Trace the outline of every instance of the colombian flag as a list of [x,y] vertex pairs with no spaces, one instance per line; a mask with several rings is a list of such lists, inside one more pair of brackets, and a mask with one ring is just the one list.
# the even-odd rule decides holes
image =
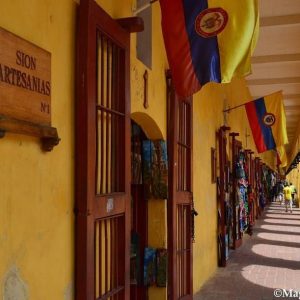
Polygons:
[[257,39],[259,26],[258,9],[257,0],[160,0],[161,11],[162,15],[162,28],[165,46],[173,80],[176,91],[179,96],[188,97],[200,89],[205,84],[212,81],[217,83],[224,82],[230,82],[233,77],[242,77],[251,73],[251,67],[250,58],[255,46]]
[[276,150],[277,154],[277,166],[283,167],[282,168],[287,166],[287,156],[286,151],[284,146],[283,145],[276,148],[277,152]]
[[247,115],[249,121],[253,136],[257,149],[259,153],[264,152],[268,150],[274,149],[274,150],[278,147],[288,143],[287,133],[286,128],[286,118],[283,103],[283,96],[281,91],[269,95],[258,99],[245,104]]

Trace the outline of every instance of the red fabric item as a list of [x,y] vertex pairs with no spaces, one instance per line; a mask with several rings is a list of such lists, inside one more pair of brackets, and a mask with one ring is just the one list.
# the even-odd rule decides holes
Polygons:
[[[166,50],[171,70],[172,78],[178,95],[184,97],[191,95],[200,89],[200,84],[195,73],[189,46],[190,45],[186,29],[184,11],[182,1],[166,0],[161,0],[160,3],[162,14],[162,28]],[[180,37],[176,42],[172,39],[172,35],[176,35]],[[186,74],[183,78],[182,74]]]

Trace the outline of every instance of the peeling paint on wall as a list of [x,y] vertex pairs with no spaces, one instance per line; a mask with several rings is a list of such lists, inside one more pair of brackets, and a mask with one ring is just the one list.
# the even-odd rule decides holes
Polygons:
[[3,296],[4,296],[3,300],[27,300],[29,299],[28,294],[28,289],[26,285],[22,279],[20,275],[19,269],[14,265],[10,269],[7,273],[4,279],[3,286]]

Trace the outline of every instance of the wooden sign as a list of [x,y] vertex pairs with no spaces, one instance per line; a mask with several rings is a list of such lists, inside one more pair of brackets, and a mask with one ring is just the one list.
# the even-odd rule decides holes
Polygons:
[[48,52],[24,40],[5,30],[0,27],[0,113],[9,116],[19,119],[41,124],[51,125],[51,54]]
[[33,135],[43,138],[58,138],[56,129],[51,127],[51,54],[47,51],[9,32],[4,29],[0,28],[0,131],[8,131]]

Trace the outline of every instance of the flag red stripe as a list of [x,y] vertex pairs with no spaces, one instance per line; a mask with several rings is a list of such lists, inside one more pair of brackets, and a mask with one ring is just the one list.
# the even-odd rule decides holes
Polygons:
[[[162,27],[166,50],[176,91],[181,96],[187,96],[187,90],[189,95],[191,95],[200,89],[200,84],[196,76],[192,60],[189,40],[187,35],[183,5],[181,0],[160,0],[162,16]],[[173,43],[175,39],[177,43]]]
[[245,106],[250,126],[252,131],[253,137],[254,140],[258,151],[260,153],[268,150],[265,143],[263,134],[261,128],[258,118],[254,101],[247,103]]

